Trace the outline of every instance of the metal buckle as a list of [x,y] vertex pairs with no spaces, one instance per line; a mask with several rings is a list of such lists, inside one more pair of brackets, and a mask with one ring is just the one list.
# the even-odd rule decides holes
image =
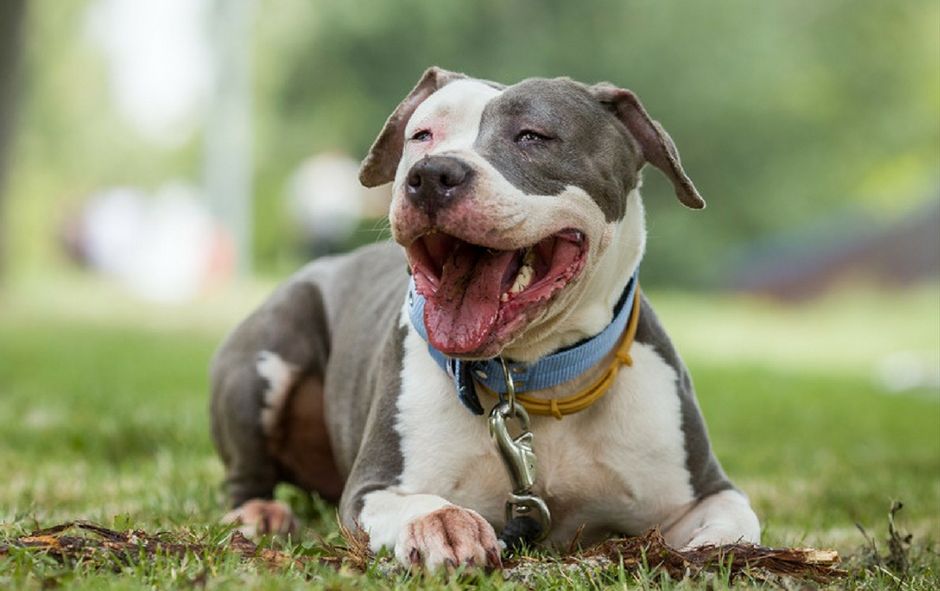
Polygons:
[[[488,418],[489,431],[509,475],[512,485],[512,491],[506,503],[506,522],[516,517],[528,516],[536,520],[541,526],[536,542],[543,540],[548,535],[551,525],[551,515],[546,503],[542,498],[532,492],[537,476],[537,465],[533,447],[533,435],[529,429],[530,421],[528,414],[523,406],[515,404],[515,387],[506,361],[501,359],[507,390],[505,396],[500,393],[500,401],[492,410]],[[516,420],[521,434],[514,438],[510,432],[508,421]]]

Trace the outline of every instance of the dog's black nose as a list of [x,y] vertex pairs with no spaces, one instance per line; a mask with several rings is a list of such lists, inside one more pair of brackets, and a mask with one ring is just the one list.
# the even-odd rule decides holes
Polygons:
[[466,189],[473,172],[469,165],[457,158],[449,156],[428,156],[414,164],[408,174],[406,181],[406,196],[415,205],[429,215],[433,215],[439,210],[448,206],[466,193]]

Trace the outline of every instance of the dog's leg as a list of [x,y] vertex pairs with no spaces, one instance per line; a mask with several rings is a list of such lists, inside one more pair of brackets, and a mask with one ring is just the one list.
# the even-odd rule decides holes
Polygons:
[[[223,519],[240,525],[246,534],[285,534],[298,532],[298,522],[286,504],[271,500],[278,481],[294,482],[306,490],[319,492],[318,486],[326,482],[325,496],[335,498],[341,485],[332,482],[336,469],[331,456],[322,418],[322,383],[317,376],[322,375],[328,351],[328,336],[319,289],[311,283],[297,281],[284,287],[236,329],[219,351],[213,362],[211,415],[213,438],[226,469],[226,483],[233,510]],[[297,459],[297,447],[317,442],[303,462]],[[290,412],[297,412],[296,421],[290,418]],[[297,420],[309,420],[305,425],[298,425]]]
[[273,369],[275,358],[261,356],[252,363],[245,359],[235,364],[216,378],[212,406],[212,422],[214,441],[226,468],[226,484],[233,509],[223,518],[223,522],[238,524],[242,532],[250,537],[266,534],[297,534],[298,524],[288,505],[272,500],[274,489],[279,479],[278,466],[270,451],[265,419],[271,416],[272,393],[277,394],[280,390],[289,388],[287,368],[278,360],[283,371],[279,381],[258,371],[258,367]]
[[[495,567],[499,565],[499,549],[494,528],[476,512],[455,505],[438,495],[424,493],[424,485],[410,486],[403,483],[406,459],[401,449],[401,430],[408,428],[402,423],[400,402],[403,388],[416,386],[402,377],[406,374],[417,377],[422,374],[403,370],[409,359],[405,349],[407,329],[401,322],[387,334],[380,357],[368,382],[377,389],[370,402],[361,437],[355,444],[355,455],[340,502],[340,515],[345,526],[351,529],[362,528],[370,537],[370,546],[375,551],[384,548],[393,549],[398,560],[405,566],[449,567],[471,565]],[[338,416],[349,417],[352,413],[339,414],[344,405],[362,395],[361,388],[340,373],[327,375],[327,383],[333,384],[329,393],[334,422]],[[431,365],[432,374],[423,378],[449,386],[446,376],[438,367]],[[433,364],[419,339],[415,344],[425,362]],[[457,406],[458,418],[465,419],[464,411]],[[343,358],[344,350],[336,347],[337,358]],[[433,454],[434,449],[424,449],[418,453]],[[453,404],[458,405],[455,394],[450,393]],[[342,431],[342,425],[337,425],[336,432]]]
[[261,423],[261,418],[264,405],[264,393],[267,387],[263,377],[256,372],[254,360],[247,358],[238,360],[229,354],[222,364],[217,360],[213,378],[213,394],[211,410],[213,440],[225,466],[226,472],[226,488],[232,507],[239,507],[251,499],[271,499],[277,482],[277,467],[268,451]]
[[377,551],[383,548],[393,549],[397,559],[405,566],[424,566],[431,568],[471,565],[496,567],[500,565],[499,548],[494,528],[475,511],[456,506],[440,496],[410,492],[399,487],[402,465],[395,427],[397,393],[391,389],[378,397],[370,415],[370,427],[366,431],[340,501],[340,512],[344,525],[351,529],[360,528],[369,534],[371,550]]
[[407,566],[424,566],[431,569],[442,567],[455,568],[461,565],[497,567],[501,565],[499,545],[493,527],[475,511],[457,506],[436,495],[420,494],[405,494],[392,489],[370,492],[363,497],[363,506],[358,522],[370,536],[370,545],[374,552],[384,547],[392,548],[399,562]]
[[664,532],[665,540],[673,547],[685,549],[708,545],[717,545],[741,542],[760,543],[760,527],[759,522],[745,495],[735,489],[728,489],[708,496],[696,502],[692,507]]

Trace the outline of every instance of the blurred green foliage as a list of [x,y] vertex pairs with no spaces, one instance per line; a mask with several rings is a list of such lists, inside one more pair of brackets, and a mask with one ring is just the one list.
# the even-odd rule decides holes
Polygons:
[[[281,272],[297,263],[283,230],[289,226],[283,204],[285,179],[303,158],[322,150],[342,150],[361,157],[390,112],[427,66],[432,64],[507,83],[531,76],[567,76],[587,82],[606,80],[635,90],[675,139],[689,172],[710,205],[702,214],[682,209],[656,171],[647,174],[645,195],[650,217],[650,246],[644,276],[648,283],[704,284],[714,281],[728,247],[852,208],[866,208],[889,217],[934,194],[940,184],[940,4],[931,0],[884,2],[878,0],[766,2],[743,0],[653,2],[534,0],[336,1],[258,0],[254,41],[256,193],[256,252],[258,268]],[[21,131],[13,171],[14,246],[32,263],[49,260],[50,220],[70,201],[99,186],[126,183],[152,185],[173,174],[198,180],[201,139],[196,137],[184,148],[167,153],[141,143],[107,107],[106,79],[101,59],[82,36],[82,14],[87,1],[32,3],[30,16]]]

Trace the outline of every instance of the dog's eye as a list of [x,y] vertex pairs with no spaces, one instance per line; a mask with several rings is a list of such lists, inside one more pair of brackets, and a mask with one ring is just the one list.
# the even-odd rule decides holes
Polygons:
[[428,141],[432,139],[432,134],[430,130],[424,129],[416,132],[411,136],[410,140],[420,142],[424,142]]
[[515,139],[516,143],[528,144],[545,142],[554,138],[530,129],[524,129],[518,133]]

